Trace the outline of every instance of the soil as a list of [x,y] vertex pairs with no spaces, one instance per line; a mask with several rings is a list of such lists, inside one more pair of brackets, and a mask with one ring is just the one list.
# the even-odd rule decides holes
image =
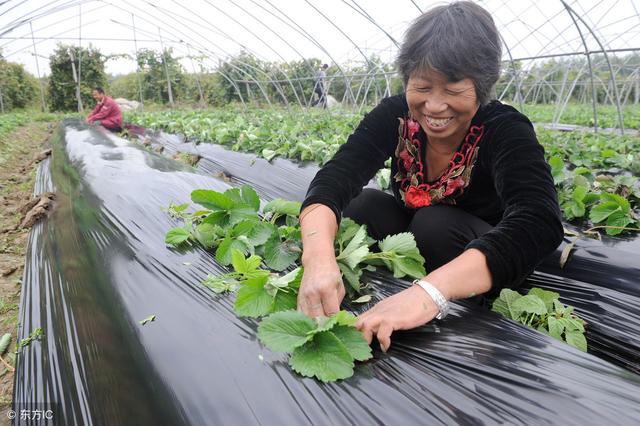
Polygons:
[[[49,194],[38,199],[32,197],[36,171],[39,162],[49,154],[48,139],[53,130],[53,124],[44,122],[32,122],[16,129],[9,135],[0,139],[0,336],[10,332],[12,336],[10,347],[2,357],[12,367],[15,362],[16,336],[21,288],[28,238],[31,225],[46,215],[52,204],[53,197]],[[0,361],[0,422],[6,419],[5,413],[11,408],[14,378],[14,374],[9,367]]]

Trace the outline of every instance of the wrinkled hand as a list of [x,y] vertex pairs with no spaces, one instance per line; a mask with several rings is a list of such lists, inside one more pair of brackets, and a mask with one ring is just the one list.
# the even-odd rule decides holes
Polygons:
[[340,305],[345,295],[345,288],[342,279],[341,273],[335,259],[327,259],[325,260],[320,260],[304,266],[304,272],[297,299],[298,309],[310,317],[326,316],[330,316],[337,313],[340,309]]
[[427,293],[418,286],[414,285],[377,303],[374,307],[360,315],[355,326],[362,332],[369,345],[376,334],[382,351],[386,352],[390,346],[392,332],[398,330],[409,330],[425,324],[433,319],[438,313],[438,309],[435,303]]

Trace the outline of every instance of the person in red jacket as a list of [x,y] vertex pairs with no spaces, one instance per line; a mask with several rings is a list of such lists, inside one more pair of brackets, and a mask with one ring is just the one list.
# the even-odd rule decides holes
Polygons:
[[117,103],[110,97],[106,96],[102,87],[95,87],[92,93],[93,98],[97,101],[97,105],[88,117],[86,121],[91,124],[101,125],[109,130],[117,132],[122,131],[122,113]]

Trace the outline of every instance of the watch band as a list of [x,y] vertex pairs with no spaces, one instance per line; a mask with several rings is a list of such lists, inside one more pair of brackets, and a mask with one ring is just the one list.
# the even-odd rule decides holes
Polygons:
[[449,304],[447,300],[437,288],[427,281],[423,280],[414,280],[413,284],[420,286],[433,300],[437,307],[439,312],[435,318],[439,320],[444,319],[448,315],[449,309]]

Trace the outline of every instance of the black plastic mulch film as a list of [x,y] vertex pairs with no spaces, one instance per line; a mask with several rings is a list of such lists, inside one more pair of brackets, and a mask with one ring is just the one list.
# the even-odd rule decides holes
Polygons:
[[[17,362],[13,410],[51,409],[55,424],[161,425],[270,424],[537,424],[637,424],[640,417],[640,257],[627,249],[635,243],[613,247],[581,240],[567,267],[560,269],[556,259],[548,258],[526,284],[559,291],[565,304],[572,304],[588,324],[589,354],[478,307],[454,302],[450,317],[407,332],[395,332],[391,350],[385,355],[374,347],[374,359],[357,365],[353,378],[328,384],[299,376],[287,366],[287,357],[262,347],[256,336],[257,320],[238,318],[233,311],[234,296],[217,295],[199,284],[210,273],[224,272],[210,253],[198,248],[176,250],[165,247],[163,234],[176,223],[161,209],[171,202],[188,202],[192,189],[205,188],[221,191],[244,182],[254,186],[263,200],[279,197],[300,200],[317,167],[297,165],[278,158],[271,164],[252,155],[231,152],[214,145],[192,145],[160,136],[166,154],[189,150],[203,156],[197,167],[201,173],[118,137],[74,121],[66,121],[53,139],[53,158],[40,169],[36,192],[55,190],[57,207],[51,217],[32,228],[21,299],[19,339],[41,326],[44,336],[19,351]],[[409,285],[386,274],[369,275],[376,301]],[[143,327],[139,321],[154,314],[157,320]]]

